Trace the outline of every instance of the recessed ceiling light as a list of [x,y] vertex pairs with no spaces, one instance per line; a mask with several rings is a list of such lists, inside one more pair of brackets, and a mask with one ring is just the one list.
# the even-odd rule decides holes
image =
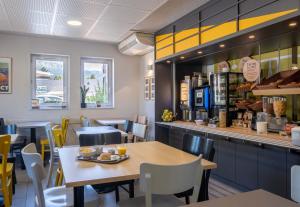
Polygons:
[[201,51],[196,52],[199,54],[203,54],[203,52]]
[[182,56],[181,55],[180,59],[184,59],[186,57]]
[[220,44],[219,46],[220,48],[224,48],[225,46],[225,44]]
[[248,39],[249,38],[250,39],[254,39],[255,37],[255,35],[249,35]]
[[67,20],[67,24],[71,26],[81,26],[82,24],[83,23],[77,20],[69,20],[68,22]]
[[172,62],[169,60],[167,60],[166,63],[170,64]]
[[288,24],[290,25],[288,26],[293,27],[297,26],[297,22],[292,22]]

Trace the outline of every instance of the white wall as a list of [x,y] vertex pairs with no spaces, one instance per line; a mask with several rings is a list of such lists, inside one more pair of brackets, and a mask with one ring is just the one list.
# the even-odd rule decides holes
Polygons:
[[154,101],[152,100],[145,100],[144,97],[144,78],[148,76],[153,76],[154,74],[154,68],[153,66],[153,70],[148,70],[147,67],[149,64],[153,64],[154,67],[154,51],[143,56],[142,57],[140,61],[140,65],[139,90],[140,88],[139,95],[139,114],[148,116],[149,129],[148,127],[148,138],[153,139],[154,139],[154,120],[155,122],[154,115]]
[[[19,120],[43,120],[58,121],[63,116],[77,119],[81,114],[91,118],[131,118],[138,112],[139,102],[139,80],[140,57],[132,57],[123,55],[117,50],[117,46],[112,44],[64,39],[40,37],[26,36],[7,34],[0,34],[0,57],[13,57],[13,85],[12,94],[0,94],[0,116],[12,121]],[[41,53],[70,55],[70,74],[69,78],[70,94],[70,101],[68,110],[31,110],[30,55],[32,53]],[[80,56],[105,57],[114,59],[115,83],[115,109],[80,109]]]

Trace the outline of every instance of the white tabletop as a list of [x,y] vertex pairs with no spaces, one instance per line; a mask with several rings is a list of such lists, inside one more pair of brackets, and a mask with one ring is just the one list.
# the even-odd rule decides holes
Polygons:
[[47,121],[29,121],[27,122],[22,122],[16,123],[17,127],[20,128],[35,128],[44,127],[48,125],[49,124],[51,123]]
[[100,126],[96,127],[83,127],[75,129],[75,132],[78,137],[82,134],[102,134],[116,132],[120,132],[121,134],[121,136],[125,136],[129,135],[127,133],[122,131],[118,129],[116,129],[110,126]]
[[97,123],[101,125],[123,125],[127,122],[126,121],[125,119],[111,119],[107,120],[96,120]]

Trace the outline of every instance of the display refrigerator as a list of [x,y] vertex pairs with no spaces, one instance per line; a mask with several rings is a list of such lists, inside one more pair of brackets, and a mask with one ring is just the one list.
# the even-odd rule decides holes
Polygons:
[[210,75],[211,94],[211,100],[212,118],[219,118],[219,111],[221,110],[226,112],[226,126],[228,127],[232,125],[232,119],[236,119],[237,115],[238,109],[235,104],[239,100],[243,100],[243,94],[241,94],[236,90],[239,84],[244,83],[243,73],[227,72],[223,72]]

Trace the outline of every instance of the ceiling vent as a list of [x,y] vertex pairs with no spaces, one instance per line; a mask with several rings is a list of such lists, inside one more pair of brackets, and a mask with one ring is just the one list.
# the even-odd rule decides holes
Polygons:
[[134,33],[121,42],[120,43],[118,46],[120,52],[126,55],[132,55],[130,56],[137,55],[143,55],[153,51],[154,47],[154,37],[152,34],[148,34],[137,32],[135,33]]

